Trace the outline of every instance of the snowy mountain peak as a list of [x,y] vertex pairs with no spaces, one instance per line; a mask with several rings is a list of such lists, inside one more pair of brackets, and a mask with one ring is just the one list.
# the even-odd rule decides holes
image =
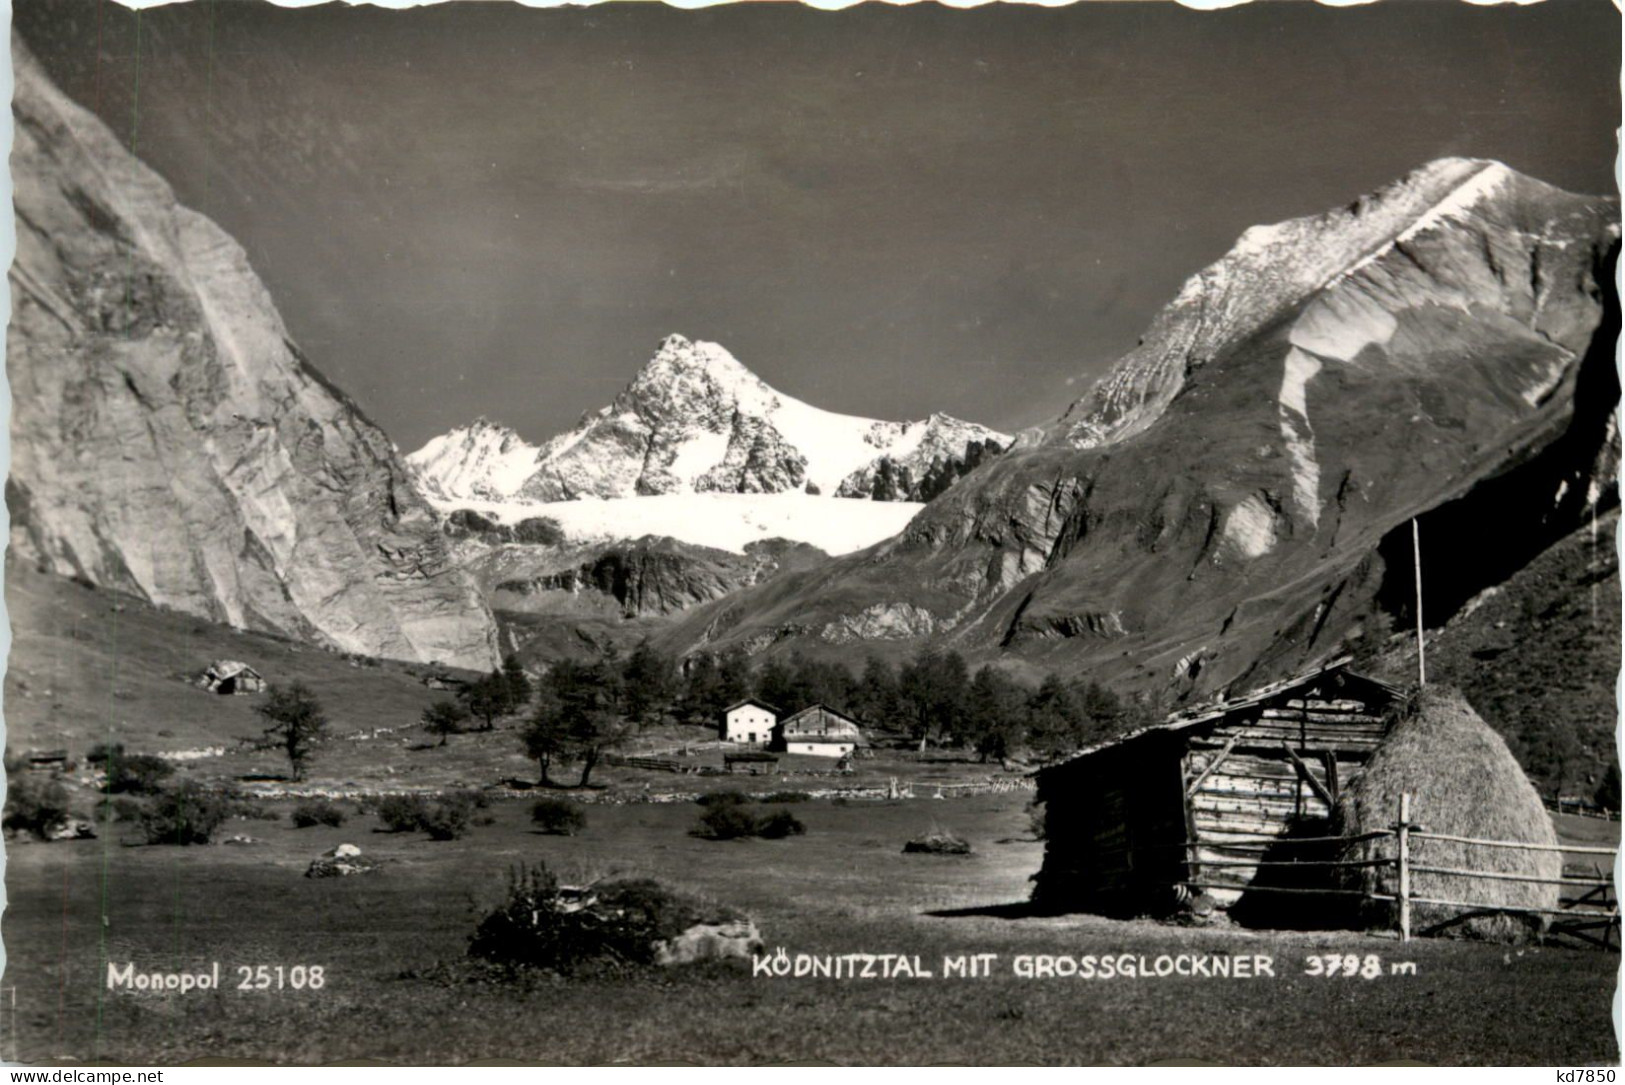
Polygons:
[[483,419],[436,438],[408,457],[428,494],[441,504],[463,500],[539,502],[686,493],[803,493],[911,501],[928,499],[982,459],[1009,446],[1010,436],[939,413],[919,422],[892,422],[826,412],[773,389],[720,345],[671,334],[610,405],[587,413],[576,427],[537,448],[507,429]]
[[481,416],[474,421],[433,439],[405,458],[430,500],[452,500],[460,497],[499,500],[524,482],[535,469],[540,449],[526,442],[511,428]]
[[587,416],[588,420],[627,411],[659,416],[672,416],[681,412],[695,412],[695,417],[714,431],[735,408],[756,414],[771,408],[778,395],[722,346],[673,334],[664,339],[653,357],[609,407]]
[[704,375],[726,384],[755,380],[755,376],[723,347],[715,343],[691,340],[679,334],[670,334],[662,341],[656,353],[641,371],[634,385],[663,374],[683,374]]
[[[1054,436],[1081,448],[1121,441],[1151,426],[1195,372],[1229,347],[1284,319],[1314,296],[1340,288],[1349,279],[1370,275],[1397,252],[1400,263],[1418,260],[1417,246],[1452,251],[1459,245],[1493,251],[1522,237],[1553,237],[1560,248],[1572,213],[1596,201],[1566,193],[1491,159],[1441,158],[1330,212],[1249,228],[1223,257],[1189,278],[1173,301],[1157,316],[1143,341],[1061,417]],[[1458,283],[1469,295],[1481,284]],[[1452,280],[1441,268],[1442,282]]]

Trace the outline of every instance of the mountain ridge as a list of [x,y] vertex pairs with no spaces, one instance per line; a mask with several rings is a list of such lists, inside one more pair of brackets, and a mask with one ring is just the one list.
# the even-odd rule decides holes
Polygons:
[[509,428],[482,418],[433,439],[406,457],[430,499],[445,505],[468,499],[544,503],[592,497],[614,499],[682,493],[783,493],[797,490],[815,495],[917,501],[934,496],[975,465],[1010,446],[1011,436],[937,412],[916,422],[890,422],[828,412],[774,390],[718,344],[667,335],[651,358],[608,406],[585,412],[575,427],[536,446]]
[[[1036,440],[1005,453],[929,504],[896,539],[697,610],[665,642],[674,649],[825,650],[855,621],[889,631],[878,647],[899,653],[925,643],[1046,668],[1086,669],[1123,687],[1178,699],[1204,695],[1375,643],[1400,617],[1401,524],[1421,514],[1424,538],[1465,539],[1495,523],[1492,494],[1520,509],[1531,526],[1498,527],[1506,554],[1523,554],[1610,494],[1619,454],[1608,408],[1619,399],[1610,359],[1619,316],[1610,278],[1620,236],[1616,201],[1568,194],[1491,162],[1454,159],[1434,163],[1339,210],[1249,231],[1225,257],[1197,274],[1155,319],[1144,340]],[[1481,554],[1438,580],[1464,591]]]

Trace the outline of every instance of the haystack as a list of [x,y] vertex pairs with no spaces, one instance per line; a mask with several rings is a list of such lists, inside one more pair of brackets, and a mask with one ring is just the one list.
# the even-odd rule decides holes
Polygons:
[[[1340,832],[1351,836],[1395,825],[1403,792],[1411,793],[1411,822],[1432,833],[1548,845],[1557,844],[1555,831],[1541,799],[1501,737],[1480,718],[1456,689],[1428,686],[1404,712],[1363,773],[1341,796],[1333,821]],[[1500,941],[1520,941],[1545,928],[1549,917],[1494,910],[1498,907],[1554,910],[1558,904],[1558,885],[1412,872],[1411,896],[1487,904],[1481,908],[1419,904],[1412,908],[1412,931]],[[1410,851],[1412,865],[1516,874],[1554,879],[1562,875],[1562,853],[1476,846],[1412,837]],[[1353,875],[1366,891],[1394,895],[1398,887],[1397,866],[1362,868]],[[1345,848],[1341,858],[1358,861],[1395,856],[1396,840],[1388,837],[1354,843]],[[1372,901],[1366,921],[1392,928],[1397,904]]]

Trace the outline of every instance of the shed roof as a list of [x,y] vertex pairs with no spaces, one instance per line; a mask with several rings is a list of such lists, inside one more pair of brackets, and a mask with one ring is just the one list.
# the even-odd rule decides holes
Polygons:
[[1169,714],[1162,722],[1146,726],[1111,740],[1079,751],[1064,759],[1038,769],[1034,776],[1154,734],[1179,733],[1225,717],[1235,712],[1255,707],[1312,684],[1330,674],[1342,671],[1397,700],[1402,694],[1398,688],[1388,683],[1346,670],[1353,661],[1353,656],[1342,656],[1317,666],[1311,670],[1259,687],[1242,696],[1215,701]]
[[234,660],[220,659],[211,663],[204,673],[223,679],[232,677],[244,673],[260,677],[259,673],[246,663]]

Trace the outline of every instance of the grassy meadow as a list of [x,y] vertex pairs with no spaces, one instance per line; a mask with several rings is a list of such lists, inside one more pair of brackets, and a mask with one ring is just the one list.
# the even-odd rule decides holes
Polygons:
[[[61,1058],[168,1064],[207,1056],[303,1063],[367,1058],[402,1063],[458,1063],[487,1059],[574,1063],[1134,1063],[1188,1059],[1227,1063],[1577,1064],[1617,1060],[1608,1012],[1619,958],[1599,951],[1393,940],[1356,934],[1270,934],[1075,917],[1009,919],[977,909],[1022,900],[1042,847],[1028,836],[1021,795],[935,801],[795,804],[808,835],[781,841],[706,841],[686,835],[699,810],[689,803],[592,807],[580,836],[537,835],[520,800],[493,804],[494,822],[453,843],[379,832],[369,816],[340,828],[293,829],[287,820],[230,822],[264,843],[186,848],[133,845],[112,834],[97,840],[11,848],[4,932],[17,1008],[0,1040],[0,1053],[36,1064]],[[754,978],[749,968],[704,967],[639,978],[490,985],[433,979],[435,963],[461,959],[478,915],[501,896],[508,865],[539,859],[569,879],[638,872],[751,912],[768,946],[793,953],[917,953],[929,969],[943,954],[998,953],[993,976],[983,979]],[[1010,968],[1016,954],[1266,953],[1274,958],[1276,978],[1021,979]],[[105,991],[106,960],[147,970],[190,970],[221,962],[222,991],[153,994]],[[1335,951],[1416,963],[1416,974],[1366,979],[1308,977],[1306,958]],[[236,965],[323,965],[323,990],[236,991]],[[385,863],[375,874],[323,881],[302,877],[310,858],[342,841]],[[935,824],[963,834],[976,848],[969,858],[901,855],[901,841]]]
[[[170,1064],[208,1057],[305,1064],[364,1059],[406,1064],[514,1060],[554,1063],[1137,1063],[1182,1060],[1253,1064],[1580,1064],[1618,1061],[1609,1011],[1619,956],[1593,950],[1396,941],[1357,933],[1284,934],[1105,920],[1097,917],[1016,918],[996,907],[1024,902],[1043,850],[1030,831],[1024,791],[936,800],[920,787],[914,800],[811,801],[788,805],[808,834],[783,840],[708,841],[688,835],[701,810],[692,802],[589,804],[582,833],[564,838],[534,832],[525,799],[496,799],[465,839],[437,843],[422,832],[391,834],[349,800],[344,827],[293,828],[289,798],[258,802],[277,817],[228,820],[215,840],[246,834],[249,845],[147,846],[132,823],[99,824],[96,840],[8,845],[3,935],[9,959],[0,984],[0,1058],[36,1064],[64,1060]],[[15,636],[5,704],[11,750],[64,746],[78,759],[93,742],[115,740],[140,753],[227,746],[258,729],[251,698],[213,698],[184,681],[214,657],[244,658],[273,681],[306,680],[327,706],[336,736],[314,762],[310,786],[361,792],[490,782],[535,771],[519,754],[512,723],[433,748],[414,721],[436,694],[421,685],[418,667],[362,664],[275,638],[241,634],[21,570],[7,579]],[[567,882],[638,873],[751,914],[770,951],[918,955],[935,979],[840,979],[754,976],[749,966],[710,965],[614,979],[471,982],[461,963],[478,917],[500,900],[512,865],[543,861]],[[1274,978],[1021,979],[1012,968],[1017,955],[1210,953],[1270,955]],[[831,782],[807,775],[739,780],[602,768],[609,794],[702,786],[809,787]],[[108,962],[142,972],[220,969],[221,990],[153,993],[106,990]],[[988,766],[896,756],[860,764],[859,780],[947,781],[989,775]],[[283,770],[272,753],[231,753],[187,763],[182,774],[220,782]],[[238,967],[322,966],[322,988],[238,991]],[[339,879],[306,879],[310,859],[342,842],[383,863],[377,872]],[[1381,978],[1310,977],[1306,961],[1330,953],[1380,956]],[[970,857],[901,854],[904,841],[933,829],[956,831],[974,846]],[[996,953],[990,977],[942,978],[942,957]],[[1585,822],[1575,832],[1618,836],[1618,823]],[[94,796],[79,786],[75,803],[87,812]],[[1387,974],[1399,962],[1415,963],[1415,975]]]

